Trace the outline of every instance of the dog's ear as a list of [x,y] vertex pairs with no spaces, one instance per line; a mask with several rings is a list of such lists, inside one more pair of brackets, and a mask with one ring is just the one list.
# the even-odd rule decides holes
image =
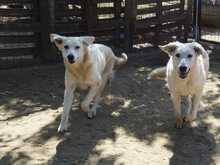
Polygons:
[[195,52],[197,56],[198,55],[203,55],[201,56],[206,57],[208,54],[206,50],[204,49],[202,45],[196,42],[194,42],[190,43],[190,44]]
[[65,37],[57,34],[52,34],[54,33],[50,34],[50,41],[54,43],[55,43],[55,44],[59,50],[61,50],[61,46],[62,46],[64,41],[63,41]]
[[175,52],[178,47],[178,42],[172,42],[168,44],[163,46],[159,46],[159,48],[170,56]]
[[94,40],[95,42],[95,37],[93,36],[82,36],[84,37],[80,37],[80,39],[84,45],[85,44],[87,46],[93,44]]

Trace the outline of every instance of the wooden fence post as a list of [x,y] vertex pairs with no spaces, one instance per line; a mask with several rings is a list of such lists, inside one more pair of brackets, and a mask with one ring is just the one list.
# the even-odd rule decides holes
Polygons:
[[126,0],[125,3],[125,47],[126,51],[130,51],[132,49],[133,45],[133,37],[135,30],[135,25],[137,13],[137,0]]
[[86,0],[84,5],[86,14],[87,26],[88,29],[87,30],[89,35],[93,35],[93,31],[95,27],[97,24],[98,17],[97,14],[97,0]]
[[116,19],[118,23],[116,27],[116,30],[114,35],[115,45],[120,45],[121,41],[120,31],[121,23],[121,4],[122,0],[114,0],[114,9],[115,19]]
[[40,57],[42,57],[42,60],[47,61],[47,62],[56,60],[56,58],[55,54],[52,53],[52,45],[50,41],[49,34],[53,31],[54,27],[54,0],[39,0],[40,24],[41,24],[40,29]]
[[[162,0],[156,0],[157,6],[156,11],[157,9],[156,14],[158,22],[158,26],[157,24],[158,27],[163,26],[161,24],[162,10]],[[160,41],[159,42],[160,28],[157,28],[154,33],[153,42],[153,44],[158,45]]]
[[188,36],[191,29],[192,19],[192,15],[193,7],[192,0],[188,0],[187,3],[186,18],[186,22],[184,26],[184,42],[187,42]]
[[[184,33],[182,33],[186,31],[183,30],[183,25],[185,30],[186,27],[188,18],[186,17],[183,24],[179,24],[177,32],[177,37],[176,35],[177,38],[176,39],[180,41],[185,40],[183,36],[184,36]],[[185,11],[184,7],[185,5],[185,0],[180,0],[180,14],[185,15],[186,14]]]

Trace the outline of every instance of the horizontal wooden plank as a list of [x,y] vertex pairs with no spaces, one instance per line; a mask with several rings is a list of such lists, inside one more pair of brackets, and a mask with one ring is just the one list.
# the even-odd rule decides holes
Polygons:
[[[56,18],[55,23],[55,24],[59,24],[59,26],[62,24],[67,25],[65,24],[85,24],[86,21],[80,18],[78,19],[79,18],[74,18],[74,16],[69,16],[71,17],[62,17]],[[77,26],[79,25],[75,25]]]
[[[84,34],[84,36],[88,35],[88,32],[86,31],[76,31],[72,32],[74,31],[70,32],[60,31],[59,33],[60,35],[69,36],[83,36]],[[57,31],[57,33],[58,33],[58,32]]]
[[180,3],[181,0],[162,0],[162,2],[173,3]]
[[79,0],[56,0],[55,3],[56,5],[65,4],[80,4],[78,5],[83,4],[83,1]]
[[21,36],[0,36],[0,44],[15,43],[32,43],[37,42],[37,36],[32,35],[30,36],[23,36],[19,35]]
[[106,7],[104,8],[97,8],[97,14],[111,14],[115,13],[115,9],[111,7]]
[[[142,33],[138,35],[133,36],[133,44],[137,44],[149,42],[150,44],[155,38],[155,33],[145,32],[147,33]],[[177,36],[179,33],[179,31],[178,30],[174,31],[163,32],[161,31],[156,33],[159,33],[160,38],[158,38],[158,42],[159,41],[161,42],[165,40],[172,41],[172,37],[175,36]],[[141,36],[141,40],[140,38]]]
[[80,10],[64,10],[62,11],[55,11],[55,16],[58,16],[56,17],[61,16],[83,16],[86,14],[82,12],[84,11]]
[[[153,13],[154,11],[154,13],[159,11],[159,9],[156,5],[155,7],[147,8],[142,8],[137,10],[137,14],[142,14]],[[163,11],[167,11],[173,9],[179,8],[180,10],[181,5],[179,4],[174,4],[176,5],[162,6],[161,9],[162,13]]]
[[114,19],[110,19],[106,20],[99,20],[95,26],[90,29],[92,31],[105,31],[114,30],[118,28],[118,26],[123,26],[125,22],[121,19],[116,20]]
[[154,3],[158,3],[154,0],[137,0],[137,4],[139,5],[141,4]]
[[145,14],[150,13],[157,12],[158,8],[157,10],[157,7],[153,7],[151,8],[145,8],[139,9],[137,10],[137,14]]
[[29,9],[0,9],[0,16],[14,16],[18,17],[23,16],[31,16],[33,13],[33,11]]
[[113,3],[115,1],[113,0],[97,0],[97,3]]
[[7,59],[8,58],[4,59],[1,59],[0,57],[0,69],[5,69],[16,68],[20,68],[26,66],[24,67],[29,66],[38,65],[40,64],[40,60],[35,58],[32,56],[28,57],[28,56],[23,57],[25,58],[21,57],[17,58],[12,58],[14,57]]
[[136,21],[135,25],[137,29],[138,28],[146,28],[151,26],[152,25],[156,25],[168,22],[182,21],[182,24],[186,23],[183,21],[186,20],[187,16],[187,15],[182,14],[184,15],[179,15],[178,17],[178,15],[173,17],[169,17],[165,16],[160,18],[160,19],[155,18],[151,19],[151,21],[142,20],[140,21]]
[[141,25],[141,29],[139,25],[139,27],[136,27],[135,33],[140,33],[153,32],[163,29],[175,28],[179,26],[180,25],[180,21],[178,21],[176,22],[159,25],[151,26],[145,27],[147,26],[143,27]]
[[111,36],[112,38],[115,32],[115,29],[107,29],[103,30],[99,29],[92,29],[90,32],[90,34],[95,36],[98,37],[106,37],[106,36],[110,37]]
[[186,14],[184,13],[183,13],[179,10],[176,10],[172,11],[164,11],[162,12],[163,16],[178,16],[182,14]]
[[6,57],[21,56],[25,56],[32,55],[36,53],[36,48],[16,48],[14,49],[0,49],[0,57]]
[[[144,4],[155,3],[159,3],[155,0],[137,0],[137,4],[139,5]],[[180,0],[179,1],[177,0],[159,0],[163,3],[165,2],[168,3],[180,3]]]
[[29,24],[21,23],[12,23],[10,24],[0,24],[0,31],[3,32],[40,32],[40,24],[38,23]]
[[[163,9],[165,10],[171,8],[176,8],[182,5],[181,4],[180,2],[179,2],[167,0],[165,0],[161,2],[166,2],[166,5],[163,5],[162,8]],[[154,3],[158,3],[154,0],[139,0],[137,4],[138,5],[146,5],[146,8],[151,8],[149,6]],[[155,10],[157,7],[157,5],[155,5]]]
[[86,31],[87,33],[87,25],[85,24],[75,24],[67,23],[65,24],[56,24],[55,27],[55,31],[60,32],[82,32]]
[[161,10],[169,10],[177,8],[181,8],[181,4],[175,4],[173,5],[163,6],[162,5]]
[[181,32],[178,30],[174,30],[176,31],[168,31],[164,32],[166,31],[161,31],[160,34],[161,37],[166,37],[164,39],[172,36],[176,36]]
[[[1,0],[0,3],[2,4],[15,3],[15,0]],[[32,3],[32,0],[16,0],[16,3]]]
[[83,6],[76,4],[71,4],[71,6],[70,6],[67,4],[58,4],[60,5],[56,4],[55,7],[55,12],[59,11],[63,11],[63,12],[71,10],[82,11],[85,9],[83,8],[81,7]]
[[20,17],[7,17],[9,16],[5,17],[4,18],[0,23],[1,26],[1,23],[5,25],[6,24],[14,24],[12,25],[17,24],[30,24],[34,21],[32,21],[32,17],[29,16],[25,17],[24,16]]

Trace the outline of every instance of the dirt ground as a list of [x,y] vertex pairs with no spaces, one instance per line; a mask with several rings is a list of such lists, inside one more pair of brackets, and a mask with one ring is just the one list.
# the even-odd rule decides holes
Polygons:
[[[160,80],[147,80],[147,74],[151,71],[152,66],[131,63],[117,70],[116,76],[111,86],[107,88],[104,99],[100,108],[98,109],[96,118],[89,120],[83,112],[79,111],[79,94],[76,95],[70,117],[70,127],[68,132],[63,135],[58,135],[57,130],[62,110],[64,69],[61,64],[53,66],[44,66],[15,70],[8,70],[0,71],[0,165],[38,165],[42,164],[57,165],[171,165],[220,165],[220,70],[219,63],[212,64],[208,82],[205,88],[203,100],[203,109],[199,112],[196,126],[192,128],[186,126],[182,129],[178,129],[174,128],[174,120],[170,98],[164,81]],[[183,107],[186,107],[185,102]]]

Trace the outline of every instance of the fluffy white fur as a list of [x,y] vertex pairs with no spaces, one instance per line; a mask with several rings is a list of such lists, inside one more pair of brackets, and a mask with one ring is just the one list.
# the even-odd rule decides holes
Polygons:
[[[85,89],[89,88],[89,91],[85,99],[81,102],[81,109],[88,113],[88,117],[91,118],[96,115],[96,109],[100,100],[100,97],[108,79],[112,76],[113,70],[115,64],[124,64],[127,60],[127,55],[123,53],[121,58],[115,56],[111,48],[101,44],[93,44],[95,37],[90,36],[82,37],[69,37],[61,36],[57,34],[51,34],[50,36],[51,42],[54,42],[57,47],[62,53],[63,58],[65,67],[65,81],[64,104],[64,109],[61,117],[61,121],[57,132],[62,132],[67,130],[68,124],[69,113],[72,105],[74,94],[75,89],[78,88]],[[90,108],[92,100],[94,102]]]
[[[164,46],[159,47],[170,56],[170,58],[167,64],[166,71],[166,78],[169,90],[170,90],[172,102],[173,102],[173,106],[176,119],[176,127],[180,128],[182,127],[183,119],[181,116],[181,96],[188,96],[189,105],[188,112],[186,117],[186,121],[190,123],[196,118],[198,109],[199,108],[203,90],[208,75],[209,65],[209,58],[208,54],[205,50],[200,44],[195,42],[189,43],[172,42]],[[186,67],[186,72],[183,74],[181,74],[180,69],[181,65],[182,66]]]

